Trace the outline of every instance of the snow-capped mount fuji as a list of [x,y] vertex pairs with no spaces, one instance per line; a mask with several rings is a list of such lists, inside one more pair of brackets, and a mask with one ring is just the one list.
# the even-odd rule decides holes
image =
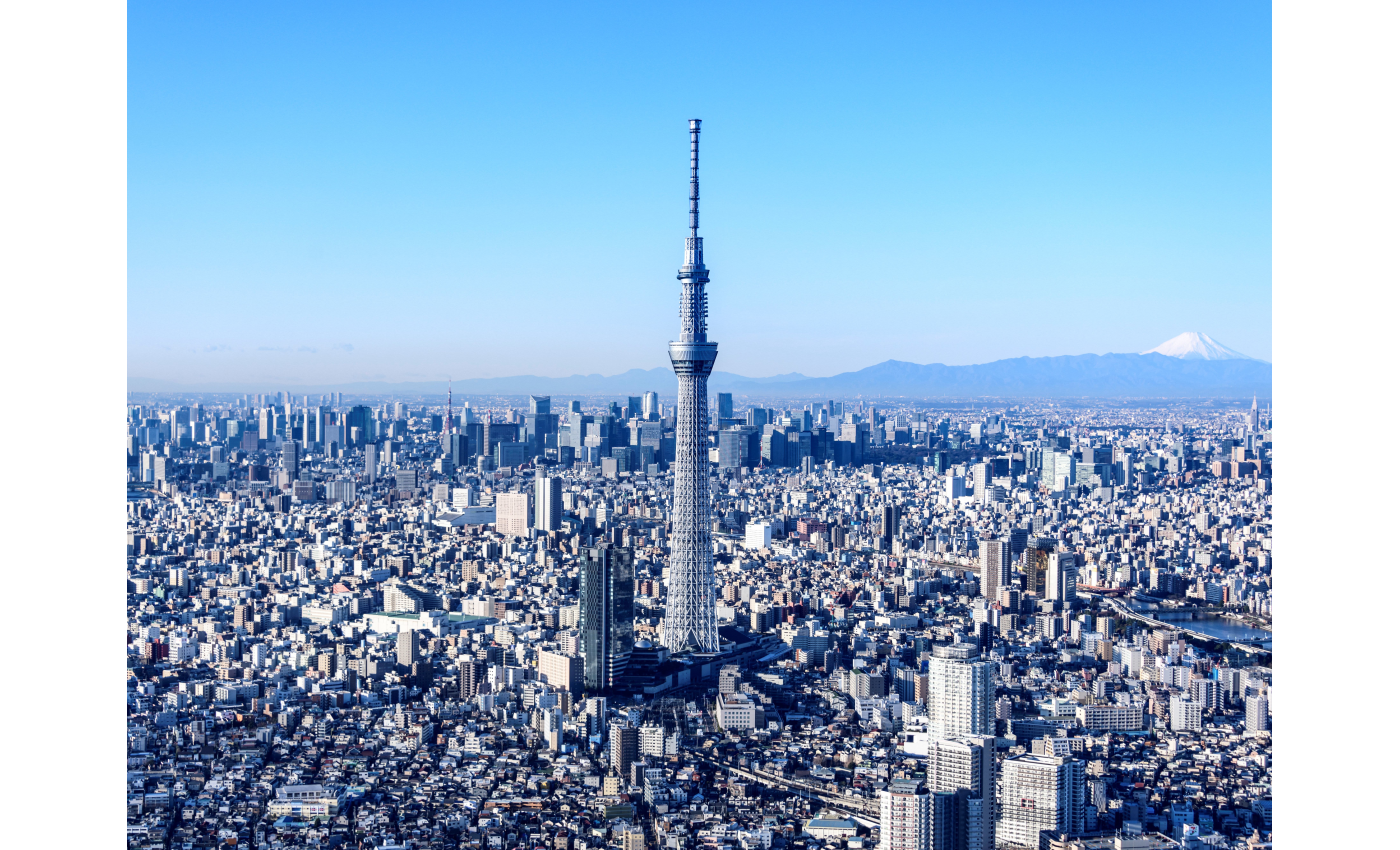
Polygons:
[[1257,360],[1227,347],[1205,334],[1198,332],[1185,332],[1142,354],[1158,354],[1185,360]]

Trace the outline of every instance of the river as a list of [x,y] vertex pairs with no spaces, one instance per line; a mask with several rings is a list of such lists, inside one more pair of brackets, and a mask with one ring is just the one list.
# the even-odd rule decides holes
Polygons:
[[1224,640],[1234,640],[1254,643],[1264,649],[1272,651],[1271,632],[1252,627],[1237,620],[1218,616],[1195,619],[1187,619],[1186,615],[1179,618],[1173,617],[1170,609],[1164,612],[1155,603],[1144,603],[1135,599],[1129,602],[1129,607],[1133,610],[1156,618],[1160,618],[1164,625],[1180,624],[1184,628],[1188,628]]

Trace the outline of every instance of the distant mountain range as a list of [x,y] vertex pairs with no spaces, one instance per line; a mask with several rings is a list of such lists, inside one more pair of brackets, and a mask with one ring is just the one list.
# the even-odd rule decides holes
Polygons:
[[[1170,355],[1155,350],[1145,353],[1013,358],[975,365],[920,364],[891,360],[856,371],[815,378],[795,373],[756,379],[727,372],[712,373],[709,391],[768,398],[842,398],[879,396],[916,398],[1029,397],[1054,398],[1223,398],[1272,397],[1272,364],[1236,353],[1202,334],[1184,334],[1158,348],[1182,352]],[[541,395],[562,396],[637,395],[650,390],[674,396],[676,380],[670,368],[660,367],[648,370],[634,369],[614,376],[580,375],[558,378],[522,376],[460,380],[452,382],[455,395]],[[128,388],[134,392],[270,392],[282,389],[298,394],[337,391],[354,395],[421,395],[446,393],[446,382],[358,382],[316,387],[261,387],[239,384],[191,386],[131,377]]]

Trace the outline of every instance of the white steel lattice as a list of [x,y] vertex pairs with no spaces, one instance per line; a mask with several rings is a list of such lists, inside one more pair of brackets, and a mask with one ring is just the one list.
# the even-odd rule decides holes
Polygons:
[[709,488],[707,431],[707,376],[703,374],[679,374],[676,449],[670,567],[663,635],[663,642],[672,653],[689,649],[713,652],[718,650],[714,570],[711,535],[711,506]]

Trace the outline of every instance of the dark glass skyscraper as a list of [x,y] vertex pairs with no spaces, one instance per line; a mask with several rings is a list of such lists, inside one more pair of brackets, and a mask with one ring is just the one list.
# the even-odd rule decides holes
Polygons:
[[634,643],[634,581],[633,554],[631,550],[604,544],[585,551],[580,599],[580,635],[584,659],[584,686],[587,691],[597,693],[610,689],[625,670],[630,659]]
[[686,240],[684,262],[677,276],[682,285],[680,305],[681,339],[670,343],[669,354],[679,381],[676,414],[676,456],[673,464],[674,490],[671,547],[663,643],[671,651],[718,651],[713,555],[711,539],[711,505],[709,487],[707,384],[717,353],[717,344],[707,340],[707,295],[708,271],[704,265],[702,240],[698,233],[698,149],[701,120],[690,120],[691,160],[689,235]]

